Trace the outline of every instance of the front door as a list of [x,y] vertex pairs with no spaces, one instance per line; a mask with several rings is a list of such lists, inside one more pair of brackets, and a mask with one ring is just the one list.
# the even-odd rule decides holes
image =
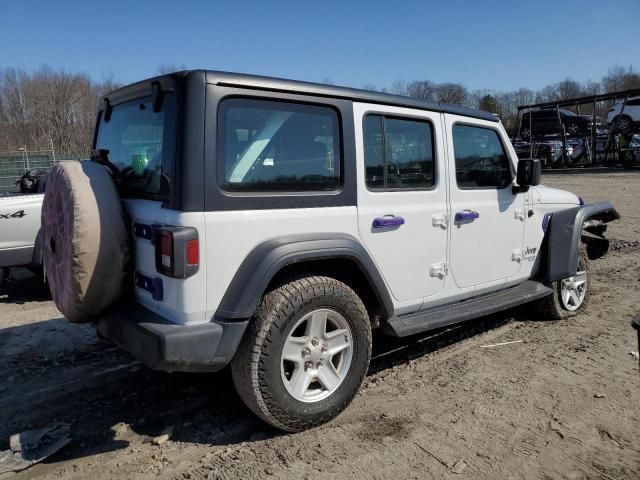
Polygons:
[[358,175],[358,229],[363,242],[380,270],[396,301],[398,313],[414,310],[421,306],[423,297],[434,295],[442,288],[446,274],[447,214],[445,164],[441,114],[397,107],[362,104],[354,104]]
[[500,125],[494,122],[478,120],[446,114],[445,119],[448,143],[451,219],[450,267],[457,286],[462,288],[486,286],[492,284],[500,285],[517,275],[521,265],[525,215],[525,193],[513,193],[512,188],[516,170],[515,156]]

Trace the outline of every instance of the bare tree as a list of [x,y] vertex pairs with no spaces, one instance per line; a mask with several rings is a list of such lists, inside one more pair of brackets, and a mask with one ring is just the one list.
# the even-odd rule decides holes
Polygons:
[[605,92],[611,92],[609,93],[630,89],[640,88],[640,74],[637,73],[632,66],[626,67],[618,65],[609,68],[607,75],[603,76],[602,83]]
[[439,102],[458,105],[468,105],[469,101],[469,93],[465,86],[458,83],[447,82],[438,85],[436,90],[437,94],[437,99]]
[[401,79],[398,79],[393,82],[390,88],[390,93],[398,95],[407,96],[409,96],[408,89],[408,84],[405,80]]
[[156,69],[156,74],[163,75],[186,70],[189,68],[184,64],[180,64],[168,63],[166,64],[159,64]]
[[410,83],[407,87],[407,94],[412,97],[432,102],[436,102],[436,97],[437,85],[429,80],[422,80],[420,81],[414,81]]
[[85,74],[69,72],[65,70],[54,70],[46,65],[32,73],[12,68],[0,69],[0,150],[11,151],[23,147],[33,150],[54,148],[58,152],[84,152],[89,148],[99,96],[117,87],[112,77],[102,82],[94,82]]
[[497,99],[493,95],[489,94],[485,94],[479,99],[478,104],[478,108],[492,113],[497,113],[500,108]]

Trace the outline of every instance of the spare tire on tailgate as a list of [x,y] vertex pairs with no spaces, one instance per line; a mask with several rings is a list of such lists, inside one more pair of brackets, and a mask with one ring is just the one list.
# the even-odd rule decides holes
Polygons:
[[42,237],[43,261],[51,292],[57,308],[72,322],[87,322],[94,318],[121,297],[129,285],[127,273],[130,255],[129,239],[122,204],[114,183],[106,169],[98,163],[87,161],[65,161],[55,166],[48,177],[42,210]]

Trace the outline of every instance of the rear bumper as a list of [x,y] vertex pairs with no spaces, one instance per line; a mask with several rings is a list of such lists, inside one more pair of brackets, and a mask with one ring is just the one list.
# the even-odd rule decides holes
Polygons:
[[218,371],[228,364],[235,353],[247,325],[248,321],[222,321],[216,320],[205,324],[193,325],[181,325],[171,323],[140,305],[132,302],[104,315],[93,324],[101,335],[114,342],[153,369],[166,371],[201,372],[209,372]]

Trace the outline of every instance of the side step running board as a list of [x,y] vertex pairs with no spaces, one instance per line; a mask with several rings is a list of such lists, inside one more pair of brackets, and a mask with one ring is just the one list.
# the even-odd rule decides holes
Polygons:
[[398,317],[393,317],[388,320],[388,333],[400,337],[406,336],[435,329],[491,314],[544,297],[553,293],[552,289],[538,282],[529,280],[519,285],[508,289],[478,297]]

